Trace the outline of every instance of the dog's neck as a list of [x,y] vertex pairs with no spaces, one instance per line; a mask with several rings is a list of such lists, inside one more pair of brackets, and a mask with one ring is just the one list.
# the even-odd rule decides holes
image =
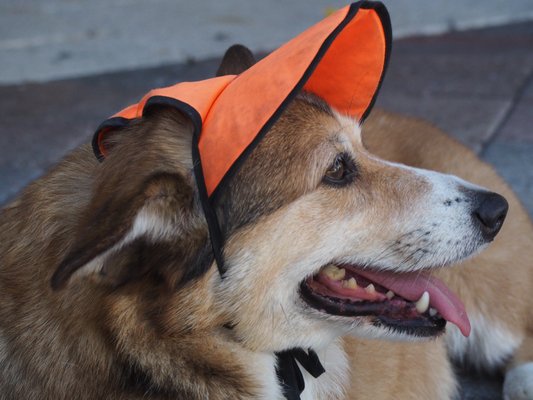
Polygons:
[[[275,390],[276,393],[281,392],[281,399],[298,399],[302,400],[321,399],[343,399],[349,384],[349,369],[347,357],[343,349],[342,339],[338,339],[333,342],[324,348],[317,350],[316,355],[325,371],[316,378],[317,372],[316,365],[305,368],[300,362],[296,352],[288,355],[290,360],[292,356],[303,379],[303,390],[299,394],[297,385],[291,390],[281,382],[279,370],[281,357],[277,356],[278,378],[279,389]],[[292,361],[285,358],[284,362],[289,363]]]
[[305,370],[315,379],[322,375],[325,371],[321,363],[317,354],[311,349],[305,350],[301,348],[294,348],[280,353],[276,353],[277,361],[276,372],[281,385],[282,385],[284,395],[287,400],[300,400],[300,395],[305,389],[305,380],[302,373],[301,368]]

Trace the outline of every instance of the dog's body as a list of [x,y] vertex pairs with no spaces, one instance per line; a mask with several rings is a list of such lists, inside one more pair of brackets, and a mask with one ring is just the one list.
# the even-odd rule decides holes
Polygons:
[[[207,230],[192,177],[191,124],[177,111],[164,109],[116,134],[110,156],[100,165],[87,145],[77,149],[48,174],[26,188],[18,199],[7,205],[0,214],[0,399],[242,399],[247,398],[282,399],[282,388],[276,375],[276,352],[295,347],[314,348],[327,372],[315,380],[303,371],[307,383],[301,399],[450,399],[456,390],[443,339],[420,343],[394,343],[355,338],[413,338],[417,332],[382,325],[373,316],[347,317],[326,314],[306,304],[299,295],[300,283],[333,261],[353,264],[363,259],[385,259],[380,268],[402,271],[420,271],[463,259],[490,242],[470,220],[471,205],[483,191],[456,178],[384,162],[363,149],[357,123],[339,115],[312,96],[304,95],[293,103],[237,173],[218,210],[226,239],[227,276],[222,280],[214,266]],[[464,301],[474,320],[472,337],[466,342],[451,326],[445,338],[455,357],[470,359],[480,366],[493,367],[515,354],[514,367],[531,360],[531,300],[533,268],[533,229],[518,201],[493,170],[460,145],[425,124],[378,112],[366,125],[363,140],[373,153],[395,162],[452,173],[505,194],[511,205],[510,217],[498,239],[487,250],[459,266],[437,271]],[[355,157],[354,165],[343,159],[343,168],[357,169],[343,181],[336,178],[338,155]],[[399,247],[390,252],[390,242],[417,247],[417,254]],[[420,229],[429,230],[425,237],[405,238]],[[52,275],[61,290],[51,290]],[[527,376],[516,387],[527,386]]]

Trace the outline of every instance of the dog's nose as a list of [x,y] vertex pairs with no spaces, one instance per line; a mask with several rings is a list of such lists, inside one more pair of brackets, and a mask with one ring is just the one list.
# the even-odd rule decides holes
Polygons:
[[485,240],[489,241],[493,240],[496,235],[499,231],[505,219],[508,209],[508,203],[504,197],[496,193],[490,192],[477,192],[474,197],[475,201],[472,216],[474,220],[479,226]]

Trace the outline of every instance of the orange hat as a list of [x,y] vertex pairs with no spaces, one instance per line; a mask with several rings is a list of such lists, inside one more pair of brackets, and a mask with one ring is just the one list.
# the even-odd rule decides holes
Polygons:
[[192,152],[197,183],[208,225],[217,263],[222,273],[222,240],[218,223],[211,204],[212,195],[226,184],[294,97],[302,90],[316,94],[337,110],[362,121],[366,118],[373,104],[387,65],[390,52],[391,36],[390,20],[384,5],[378,2],[360,1],[337,11],[291,40],[239,75],[229,75],[196,82],[183,82],[170,87],[152,90],[142,98],[140,102],[121,111],[100,125],[93,138],[93,148],[98,158],[104,160],[106,153],[103,139],[110,130],[126,126],[131,120],[142,117],[150,107],[165,105],[177,108],[191,119],[195,128]]

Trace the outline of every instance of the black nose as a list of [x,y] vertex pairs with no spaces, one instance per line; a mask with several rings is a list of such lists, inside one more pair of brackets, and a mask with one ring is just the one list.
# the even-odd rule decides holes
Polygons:
[[485,240],[489,241],[493,240],[496,235],[499,231],[504,221],[508,210],[508,203],[504,197],[496,193],[490,192],[477,192],[474,197],[474,207],[472,213],[473,220],[477,223],[481,230],[483,236]]

